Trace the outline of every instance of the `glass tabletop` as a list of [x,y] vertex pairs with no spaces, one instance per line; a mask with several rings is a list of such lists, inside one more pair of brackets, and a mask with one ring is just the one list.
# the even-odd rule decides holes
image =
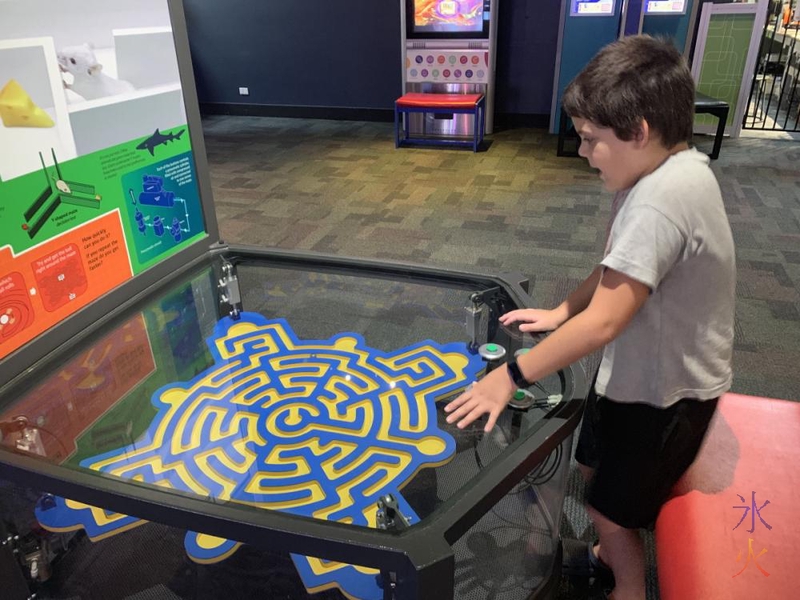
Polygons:
[[[173,281],[72,348],[69,353],[33,371],[24,384],[4,395],[0,405],[0,453],[23,453],[73,472],[81,471],[196,496],[214,503],[236,503],[365,527],[383,527],[389,513],[413,527],[424,520],[540,426],[572,397],[573,383],[568,370],[544,379],[519,395],[491,433],[484,434],[482,420],[462,431],[445,422],[443,406],[486,372],[536,344],[539,338],[499,325],[499,315],[520,306],[520,299],[503,287],[481,280],[426,277],[282,263],[241,255],[234,260],[241,306],[230,314],[231,291],[217,284],[229,257],[211,259]],[[134,526],[139,520],[55,496],[45,496],[35,511],[42,526],[56,531],[83,527],[94,540]],[[186,546],[196,560],[214,560],[230,552],[235,543],[197,533]],[[375,506],[384,498],[397,503],[382,511]]]

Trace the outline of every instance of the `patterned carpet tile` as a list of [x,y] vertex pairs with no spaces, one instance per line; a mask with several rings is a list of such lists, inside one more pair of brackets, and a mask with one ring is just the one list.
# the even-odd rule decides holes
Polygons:
[[[593,170],[581,159],[555,157],[556,138],[538,130],[522,129],[495,133],[487,150],[478,153],[447,149],[394,149],[391,124],[213,116],[204,122],[213,190],[222,238],[226,241],[365,257],[417,262],[437,266],[486,272],[520,272],[535,282],[531,294],[542,307],[559,303],[599,259],[610,214],[610,195],[603,192]],[[792,142],[741,138],[724,142],[720,159],[711,163],[720,182],[737,248],[738,272],[734,391],[800,400],[800,371],[795,367],[800,353],[800,169],[800,145]],[[705,149],[707,139],[698,142]]]

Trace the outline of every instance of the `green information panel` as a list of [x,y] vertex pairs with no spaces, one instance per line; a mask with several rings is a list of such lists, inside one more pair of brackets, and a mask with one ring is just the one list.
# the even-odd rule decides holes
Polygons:
[[[733,126],[735,121],[740,92],[746,67],[748,54],[756,18],[755,12],[747,14],[712,14],[709,23],[708,35],[703,54],[700,75],[697,85],[697,90],[711,97],[727,102],[730,106],[727,126]],[[695,120],[695,125],[716,125],[716,119],[707,115],[698,115]]]
[[92,19],[74,18],[72,4],[53,0],[5,0],[0,21],[0,360],[127,280],[206,236],[167,0],[121,0],[93,4]]

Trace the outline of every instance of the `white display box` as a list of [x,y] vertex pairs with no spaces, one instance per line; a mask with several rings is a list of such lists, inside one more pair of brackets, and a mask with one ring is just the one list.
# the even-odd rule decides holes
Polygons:
[[168,27],[153,27],[149,28],[121,29],[112,30],[116,52],[116,67],[119,78],[129,82],[137,89],[179,83],[180,80],[172,30]]
[[159,86],[71,105],[68,110],[77,150],[80,156],[121,144],[142,136],[151,134],[157,129],[164,131],[187,123],[185,110],[180,84]]

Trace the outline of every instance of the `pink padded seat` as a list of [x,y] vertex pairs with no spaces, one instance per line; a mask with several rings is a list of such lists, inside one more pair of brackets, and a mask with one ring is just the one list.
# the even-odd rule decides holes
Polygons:
[[429,93],[407,93],[395,101],[397,105],[403,107],[424,107],[444,109],[473,108],[483,96],[482,94],[451,94]]
[[785,599],[800,598],[800,585],[796,577],[800,571],[800,403],[728,393],[721,398],[718,410],[698,458],[676,487],[675,494],[663,507],[656,524],[656,544],[661,600],[752,600],[756,598]]

